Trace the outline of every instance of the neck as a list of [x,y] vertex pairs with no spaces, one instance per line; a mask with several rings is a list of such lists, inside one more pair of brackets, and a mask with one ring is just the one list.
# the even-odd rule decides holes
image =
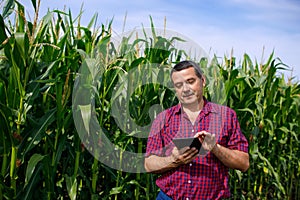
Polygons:
[[193,104],[183,104],[182,107],[185,112],[193,113],[197,113],[197,112],[201,111],[204,105],[204,99],[202,99],[197,102]]

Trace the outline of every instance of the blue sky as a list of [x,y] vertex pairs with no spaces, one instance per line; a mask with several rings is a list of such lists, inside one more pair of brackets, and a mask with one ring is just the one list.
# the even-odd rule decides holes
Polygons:
[[[41,0],[41,15],[45,14],[48,9],[70,9],[75,17],[83,4],[82,24],[87,24],[95,13],[98,13],[98,24],[105,24],[113,18],[113,27],[114,33],[118,34],[122,33],[125,16],[127,12],[124,31],[130,31],[135,28],[148,27],[150,26],[149,16],[151,15],[153,19],[155,27],[159,29],[164,27],[164,18],[166,17],[166,25],[167,29],[178,32],[193,40],[211,55],[215,54],[221,57],[225,55],[229,56],[232,49],[234,55],[238,60],[242,59],[242,55],[246,53],[250,56],[252,60],[256,60],[260,63],[266,61],[274,49],[275,56],[280,58],[283,62],[293,68],[293,74],[300,81],[300,0],[225,0],[221,1],[217,0],[188,0],[184,1],[174,0],[170,1],[162,0],[143,1],[139,0],[89,0],[85,1],[81,0]],[[32,7],[29,0],[20,0],[30,12],[29,8]],[[284,72],[288,77],[291,72]]]

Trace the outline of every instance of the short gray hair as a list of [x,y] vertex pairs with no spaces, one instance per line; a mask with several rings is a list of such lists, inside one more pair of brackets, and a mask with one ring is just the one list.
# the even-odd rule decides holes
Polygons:
[[184,60],[186,61],[182,61],[178,63],[172,68],[170,76],[171,76],[172,83],[173,82],[172,78],[172,74],[176,71],[180,71],[188,68],[193,67],[195,71],[196,76],[200,79],[202,78],[203,72],[199,66],[199,65],[194,62],[189,60]]

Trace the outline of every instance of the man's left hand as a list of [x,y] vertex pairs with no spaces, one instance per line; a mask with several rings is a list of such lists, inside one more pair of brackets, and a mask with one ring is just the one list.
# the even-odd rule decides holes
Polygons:
[[198,132],[193,136],[198,138],[202,144],[203,148],[208,151],[210,151],[215,147],[216,143],[216,138],[215,134],[210,133],[206,131],[202,131]]

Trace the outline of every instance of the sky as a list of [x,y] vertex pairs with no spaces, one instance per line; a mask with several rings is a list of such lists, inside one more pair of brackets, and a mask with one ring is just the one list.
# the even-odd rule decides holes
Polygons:
[[[87,25],[94,14],[98,13],[98,24],[106,24],[113,19],[112,26],[114,34],[120,34],[137,28],[150,27],[150,16],[153,18],[154,26],[158,29],[163,29],[164,25],[164,20],[166,17],[166,28],[179,33],[191,39],[203,48],[209,55],[226,56],[231,56],[231,50],[238,61],[242,60],[243,53],[247,53],[253,61],[260,63],[265,63],[273,51],[275,56],[281,59],[281,61],[289,66],[289,71],[284,71],[285,77],[290,77],[292,73],[296,80],[300,80],[300,63],[297,58],[300,58],[300,0],[191,0],[182,1],[176,0],[169,1],[165,0],[142,1],[140,0],[62,0],[41,0],[40,16],[44,15],[48,9],[71,9],[73,16],[78,15],[82,6],[83,10],[81,24]],[[32,11],[31,1],[27,0],[20,0],[30,14]]]

